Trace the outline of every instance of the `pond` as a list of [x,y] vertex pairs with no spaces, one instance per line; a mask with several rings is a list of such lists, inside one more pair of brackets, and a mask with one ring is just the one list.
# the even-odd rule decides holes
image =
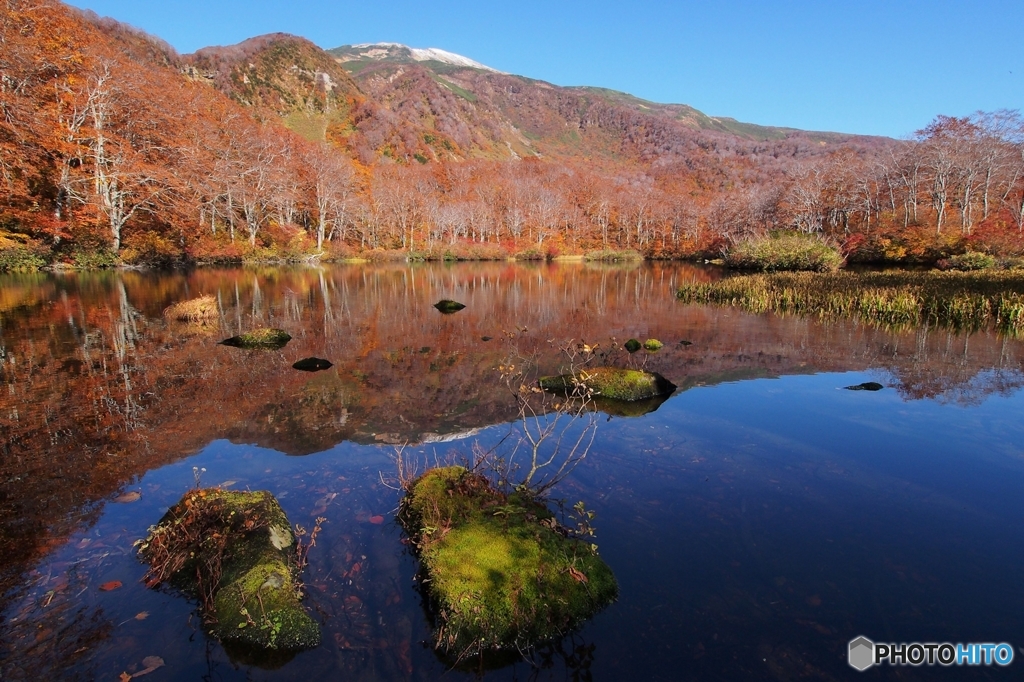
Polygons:
[[[226,680],[320,678],[375,680],[485,679],[846,679],[848,642],[862,635],[876,642],[1024,643],[1024,394],[1024,344],[991,331],[965,335],[934,327],[896,333],[852,320],[831,322],[680,304],[673,295],[680,282],[719,278],[719,272],[681,264],[626,265],[482,263],[347,265],[321,267],[6,275],[0,281],[0,367],[6,387],[0,396],[0,679],[110,679],[145,671],[147,656],[165,661],[148,679]],[[522,426],[497,369],[513,350],[548,374],[566,363],[561,349],[583,342],[596,347],[601,361],[656,370],[679,387],[673,396],[646,414],[600,413],[595,440],[585,460],[553,491],[552,498],[594,509],[599,551],[619,579],[620,599],[576,631],[521,658],[455,667],[430,648],[431,628],[416,579],[417,565],[394,518],[401,494],[393,488],[396,447],[421,461],[450,462],[516,437]],[[305,604],[322,628],[323,644],[298,655],[256,660],[228,651],[204,634],[195,604],[171,589],[146,589],[133,545],[199,477],[202,484],[273,492],[293,522],[309,529],[318,515],[327,519],[308,557]],[[218,318],[207,327],[166,321],[164,308],[202,293],[217,298]],[[293,339],[281,350],[242,350],[217,342],[259,326],[282,327]],[[926,666],[877,668],[868,674],[899,680],[930,678],[937,673]],[[946,671],[958,679],[1002,679],[1014,673],[996,665]],[[629,355],[618,347],[629,338],[661,340],[662,350]],[[296,371],[291,364],[310,355],[331,360],[333,368],[314,373]],[[448,316],[432,307],[441,298],[467,306]],[[882,391],[842,389],[866,382],[881,383]]]

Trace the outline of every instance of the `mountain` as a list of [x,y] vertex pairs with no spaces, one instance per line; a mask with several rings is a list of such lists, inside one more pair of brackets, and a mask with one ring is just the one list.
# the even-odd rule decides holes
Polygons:
[[252,38],[234,46],[205,48],[182,58],[188,75],[206,81],[265,121],[273,116],[307,139],[330,141],[365,163],[387,158],[408,163],[478,158],[495,160],[533,157],[567,161],[584,160],[599,167],[658,163],[671,164],[703,155],[757,154],[814,156],[846,143],[870,144],[871,138],[756,125],[729,118],[709,116],[685,104],[661,104],[600,87],[562,87],[531,78],[504,73],[474,60],[439,48],[416,48],[396,43],[346,45],[325,51],[304,38],[277,33]]
[[685,104],[661,104],[600,87],[564,87],[531,78],[504,73],[463,56],[439,50],[413,48],[393,42],[343,46],[328,50],[367,95],[396,115],[401,124],[434,131],[452,140],[457,148],[448,150],[453,157],[513,158],[534,156],[561,159],[586,159],[600,164],[670,162],[690,155],[710,146],[749,154],[760,149],[775,153],[783,146],[788,154],[816,155],[835,146],[851,142],[870,145],[881,139],[758,125],[726,117],[711,117]]

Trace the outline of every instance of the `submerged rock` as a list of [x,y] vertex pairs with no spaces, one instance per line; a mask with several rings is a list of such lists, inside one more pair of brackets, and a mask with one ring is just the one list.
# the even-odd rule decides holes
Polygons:
[[325,370],[330,368],[334,365],[328,360],[315,357],[309,357],[293,363],[292,367],[298,370],[310,372],[315,372]]
[[166,581],[199,599],[208,631],[222,641],[261,650],[297,650],[315,647],[320,643],[319,626],[302,608],[294,536],[288,519],[273,495],[267,491],[235,492],[214,488],[191,490],[170,509],[140,544],[139,555],[151,565],[146,577],[147,586],[154,587]]
[[864,382],[864,383],[844,387],[845,390],[850,390],[859,391],[863,390],[870,391],[877,391],[885,388],[882,384],[875,382]]
[[250,349],[281,349],[291,340],[291,336],[283,330],[272,328],[258,328],[238,336],[231,337],[220,342],[221,345]]
[[574,374],[553,375],[541,377],[538,382],[541,388],[552,391],[569,391],[579,387],[590,390],[595,397],[626,401],[635,401],[648,399],[657,396],[671,394],[677,387],[658,373],[637,370],[606,367],[581,369]]
[[459,311],[467,307],[463,304],[452,300],[444,299],[434,304],[435,308],[444,314],[451,314]]
[[545,506],[522,493],[505,494],[495,489],[485,477],[457,466],[432,469],[409,485],[400,507],[399,520],[413,541],[427,579],[422,583],[436,621],[435,647],[462,656],[481,652],[522,649],[560,637],[617,598],[619,588],[609,567],[598,557],[594,546],[570,537]]

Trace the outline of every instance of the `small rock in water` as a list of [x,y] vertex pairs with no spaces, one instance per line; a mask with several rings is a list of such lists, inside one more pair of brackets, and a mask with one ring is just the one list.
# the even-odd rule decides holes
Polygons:
[[681,340],[679,343],[680,345],[687,346],[693,345],[691,341],[687,340]]
[[296,362],[291,366],[295,369],[303,371],[312,372],[320,371],[328,369],[334,365],[328,360],[315,357],[309,357]]
[[218,342],[222,345],[247,349],[281,349],[290,341],[291,336],[283,330],[270,328],[258,328],[246,333]]
[[489,336],[483,336],[482,335],[481,340],[485,342],[492,340],[493,337]]
[[467,307],[463,304],[452,300],[442,299],[433,306],[443,314],[451,314],[459,311]]
[[881,384],[876,382],[865,382],[857,385],[846,386],[844,390],[848,390],[861,391],[859,390],[876,391],[880,390],[885,387]]
[[640,342],[636,338],[632,338],[625,342],[624,347],[629,353],[634,353],[642,347]]

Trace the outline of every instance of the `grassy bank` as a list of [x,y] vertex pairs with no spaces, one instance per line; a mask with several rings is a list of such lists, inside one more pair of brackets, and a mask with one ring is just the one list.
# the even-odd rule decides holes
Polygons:
[[861,274],[845,272],[833,273],[784,273],[738,276],[712,283],[692,283],[681,286],[676,295],[683,302],[737,306],[754,313],[768,312],[810,314],[826,317],[855,317],[878,324],[899,327],[935,324],[956,329],[975,330],[993,325],[1002,332],[1017,335],[1024,333],[1024,271],[986,271],[982,272],[890,272]]

